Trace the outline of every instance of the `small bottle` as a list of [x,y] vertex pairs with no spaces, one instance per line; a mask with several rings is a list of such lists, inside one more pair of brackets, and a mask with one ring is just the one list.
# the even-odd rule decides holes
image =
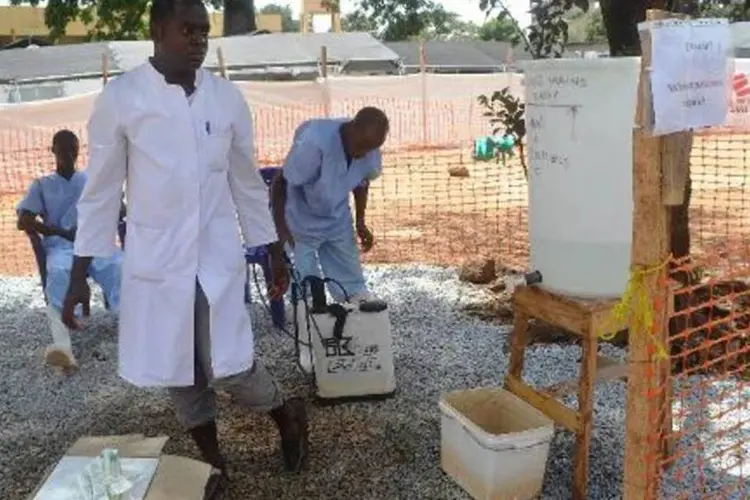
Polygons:
[[115,449],[108,448],[103,450],[101,454],[104,472],[104,475],[109,478],[119,475],[118,471],[119,467],[119,460],[118,451]]
[[95,491],[93,481],[91,474],[89,470],[85,470],[77,477],[78,485],[78,493],[80,500],[95,500]]
[[107,448],[102,451],[101,456],[103,468],[103,474],[106,487],[106,496],[107,500],[122,500],[122,490],[123,486],[121,484],[123,481],[121,464],[119,454],[117,449]]

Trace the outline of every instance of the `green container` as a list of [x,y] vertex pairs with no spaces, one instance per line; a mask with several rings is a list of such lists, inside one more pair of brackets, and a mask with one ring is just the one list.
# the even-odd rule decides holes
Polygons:
[[495,159],[500,154],[510,153],[515,144],[515,141],[513,137],[509,135],[505,135],[503,136],[487,136],[475,139],[473,157],[477,161],[489,161]]

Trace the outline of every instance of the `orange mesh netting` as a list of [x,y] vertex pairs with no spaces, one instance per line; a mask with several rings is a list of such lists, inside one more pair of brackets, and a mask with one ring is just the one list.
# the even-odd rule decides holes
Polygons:
[[692,193],[689,212],[691,245],[690,255],[672,260],[671,271],[662,277],[661,286],[673,292],[666,304],[656,300],[656,307],[667,307],[669,322],[667,360],[658,361],[658,345],[653,350],[655,360],[649,373],[654,379],[654,389],[643,396],[655,402],[651,423],[667,418],[665,427],[649,426],[650,440],[663,452],[651,457],[659,473],[656,478],[660,498],[679,499],[708,498],[736,499],[747,498],[750,485],[745,482],[750,470],[750,362],[750,147],[750,136],[738,131],[723,129],[705,131],[695,137],[691,161]]
[[[521,167],[513,158],[505,162],[477,162],[472,159],[473,139],[489,134],[490,127],[475,98],[510,85],[520,96],[520,75],[499,74],[476,76],[437,76],[333,78],[324,83],[240,83],[254,114],[258,157],[262,165],[278,165],[285,155],[296,126],[305,118],[351,114],[365,104],[382,107],[392,120],[391,135],[386,146],[384,175],[370,188],[369,219],[379,244],[365,257],[372,262],[412,262],[454,264],[477,255],[492,256],[513,267],[525,267],[528,257],[526,181]],[[675,303],[662,304],[672,317],[668,350],[671,375],[645,398],[662,398],[670,386],[675,394],[671,413],[662,405],[662,414],[673,414],[673,424],[667,431],[652,425],[652,440],[674,442],[674,453],[651,457],[663,468],[671,488],[660,493],[668,498],[744,498],[746,471],[750,471],[750,288],[750,135],[724,128],[696,134],[691,158],[692,197],[689,210],[691,255],[674,263],[673,279],[662,283],[674,289]],[[16,230],[15,206],[33,179],[54,169],[49,147],[53,132],[65,126],[81,136],[84,159],[86,152],[85,124],[95,95],[0,109],[0,275],[34,275],[34,259],[26,236]],[[451,176],[449,171],[465,167],[467,176]],[[744,126],[743,112],[733,118],[735,125]]]
[[[391,119],[391,130],[385,153],[385,174],[372,187],[368,210],[369,219],[379,243],[367,257],[370,261],[387,262],[415,261],[446,264],[455,263],[471,253],[508,255],[513,263],[523,264],[526,253],[526,187],[522,169],[513,161],[477,163],[472,160],[473,139],[489,134],[489,126],[476,102],[476,97],[510,85],[520,94],[520,76],[508,74],[472,76],[446,76],[438,75],[393,77],[331,78],[324,83],[314,82],[275,83],[245,82],[239,84],[251,107],[255,120],[257,153],[261,166],[279,165],[289,148],[294,130],[301,121],[314,117],[351,115],[364,105],[380,106]],[[15,206],[35,177],[53,170],[54,162],[49,150],[52,134],[64,126],[79,134],[82,142],[82,164],[86,154],[85,124],[96,95],[86,96],[0,108],[0,249],[4,257],[0,263],[0,275],[27,275],[35,272],[35,265],[26,236],[16,230]],[[469,177],[450,177],[451,167],[467,167]]]

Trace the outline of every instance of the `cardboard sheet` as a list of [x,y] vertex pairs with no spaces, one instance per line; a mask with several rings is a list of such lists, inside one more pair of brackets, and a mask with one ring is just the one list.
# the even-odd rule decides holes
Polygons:
[[[106,448],[116,448],[121,458],[158,458],[158,467],[144,500],[203,500],[205,486],[212,470],[208,464],[183,457],[167,455],[162,455],[162,450],[169,438],[163,437],[147,438],[140,434],[115,436],[88,436],[80,439],[66,451],[66,457],[96,457]],[[29,500],[34,500],[56,466],[56,464],[49,468],[38,488],[30,495]]]

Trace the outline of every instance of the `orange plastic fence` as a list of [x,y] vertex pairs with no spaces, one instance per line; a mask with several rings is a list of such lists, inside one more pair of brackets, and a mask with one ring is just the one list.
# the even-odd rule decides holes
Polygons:
[[[372,186],[368,211],[368,218],[377,239],[376,247],[365,257],[372,262],[424,262],[440,264],[455,264],[471,254],[499,257],[511,264],[524,265],[526,254],[526,191],[524,174],[520,166],[510,158],[507,162],[476,162],[472,160],[472,128],[478,136],[488,133],[487,125],[478,110],[470,111],[466,105],[447,102],[413,103],[408,100],[376,98],[367,100],[357,99],[336,102],[332,114],[339,116],[351,115],[364,104],[381,106],[391,118],[391,132],[384,154],[384,175]],[[0,253],[0,275],[29,275],[36,271],[26,235],[16,230],[15,207],[34,178],[54,170],[54,161],[50,149],[52,135],[61,128],[69,128],[79,135],[82,144],[80,164],[84,168],[87,151],[85,121],[53,126],[44,121],[50,119],[46,104],[37,109],[30,105],[22,124],[0,120]],[[305,119],[324,116],[323,105],[315,103],[309,105],[253,107],[258,159],[262,166],[279,165],[286,154],[296,127]],[[423,124],[425,115],[429,118],[426,133]],[[80,108],[89,108],[91,103],[83,101]],[[42,126],[29,126],[34,120]]]
[[657,345],[652,348],[653,362],[648,372],[654,379],[653,390],[643,396],[655,402],[649,421],[653,423],[671,419],[671,424],[663,427],[653,424],[649,426],[651,442],[661,451],[650,459],[659,472],[654,490],[660,499],[732,499],[749,498],[750,489],[750,371],[750,136],[724,131],[715,131],[696,136],[691,160],[692,194],[689,213],[691,244],[690,255],[672,261],[670,271],[662,277],[661,286],[672,291],[668,300],[655,300],[655,309],[666,307],[669,316],[667,358],[659,361]]
[[[662,415],[673,415],[673,430],[665,432],[653,425],[652,440],[673,443],[673,453],[651,457],[664,471],[660,474],[662,498],[747,498],[745,478],[750,470],[750,242],[750,136],[718,130],[696,135],[691,160],[692,195],[689,212],[691,243],[690,257],[674,263],[673,278],[691,276],[684,284],[663,280],[674,289],[674,300],[666,303],[672,317],[668,349],[672,375],[647,398],[663,398],[670,390],[674,395],[672,407],[660,406]],[[485,93],[507,85],[506,76],[495,80],[473,81],[471,88],[452,97],[436,91],[429,97],[417,95],[415,80],[403,80],[374,96],[338,89],[339,99],[327,103],[319,101],[319,87],[300,85],[294,88],[298,95],[310,95],[309,103],[284,102],[284,92],[259,98],[251,84],[243,88],[254,110],[258,155],[262,165],[277,165],[285,154],[295,127],[304,119],[323,115],[327,108],[334,115],[349,114],[364,104],[375,104],[385,109],[392,119],[392,134],[385,152],[385,173],[372,187],[368,216],[378,243],[366,259],[371,262],[415,262],[452,265],[474,256],[492,256],[510,267],[525,267],[528,257],[526,181],[521,167],[513,158],[503,162],[474,162],[471,139],[489,132],[489,126],[474,103],[480,86]],[[0,275],[31,275],[36,270],[27,239],[16,230],[15,205],[34,178],[54,168],[49,149],[52,133],[66,125],[82,137],[82,160],[86,153],[85,119],[90,109],[91,97],[24,108],[23,116],[0,112]],[[64,109],[66,120],[58,118]]]

